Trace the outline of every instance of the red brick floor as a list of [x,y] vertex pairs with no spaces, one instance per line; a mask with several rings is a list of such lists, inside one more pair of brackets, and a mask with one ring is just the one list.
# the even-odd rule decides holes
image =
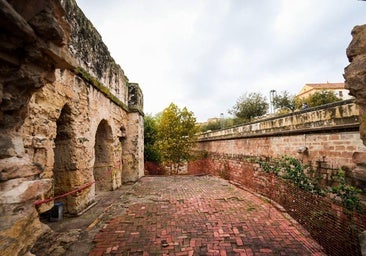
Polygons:
[[125,214],[110,220],[97,234],[94,239],[95,246],[88,255],[211,255],[325,255],[322,249],[308,234],[305,230],[285,213],[279,211],[267,201],[248,192],[235,187],[224,180],[208,176],[179,176],[177,177],[145,177],[133,187],[132,193],[138,198],[143,199],[130,206]]

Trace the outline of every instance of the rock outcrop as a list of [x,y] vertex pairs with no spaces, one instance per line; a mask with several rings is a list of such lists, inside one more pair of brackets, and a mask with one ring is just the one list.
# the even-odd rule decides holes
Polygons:
[[3,255],[21,255],[26,253],[42,231],[37,211],[33,204],[34,199],[50,189],[52,183],[38,178],[42,170],[32,163],[30,156],[26,154],[23,141],[23,136],[20,131],[28,112],[28,105],[32,94],[46,83],[51,83],[55,81],[54,71],[56,67],[63,68],[70,66],[67,61],[70,57],[67,46],[70,27],[63,17],[64,11],[59,1],[28,1],[26,5],[24,1],[15,1],[11,4],[6,1],[0,1],[0,25],[2,31],[0,45],[0,141],[1,148],[0,157],[0,179],[1,197],[0,238],[1,242],[0,249]]
[[344,75],[346,83],[345,82],[346,88],[350,90],[350,94],[356,97],[356,102],[360,107],[360,122],[361,120],[360,129],[361,138],[366,146],[366,24],[361,26],[357,26],[352,30],[352,34],[353,38],[347,50],[347,54],[350,64],[345,69],[345,73]]
[[143,175],[143,110],[142,93],[137,83],[130,83],[119,65],[115,63],[101,37],[73,0],[26,0],[9,1],[0,0],[0,96],[0,250],[2,255],[23,255],[27,253],[43,230],[39,215],[51,209],[56,200],[62,202],[64,211],[70,214],[79,214],[95,201],[95,191],[116,189],[125,181],[134,181]]
[[[356,97],[356,102],[359,106],[360,112],[360,134],[364,145],[366,145],[366,24],[359,26],[355,26],[352,31],[352,35],[353,39],[347,49],[347,54],[350,64],[345,69],[345,73],[344,75],[346,83],[346,88],[350,89],[350,94]],[[358,176],[361,179],[366,180],[366,159],[365,154],[354,155],[354,160],[358,167],[353,173],[354,176]],[[362,255],[366,255],[366,233],[364,231],[359,238],[361,246]]]

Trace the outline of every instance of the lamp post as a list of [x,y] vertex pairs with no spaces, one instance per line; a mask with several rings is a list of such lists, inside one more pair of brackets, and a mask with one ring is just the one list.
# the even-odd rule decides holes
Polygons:
[[224,127],[224,114],[222,113],[220,113],[220,128],[223,129]]
[[274,111],[274,103],[273,105],[274,98],[276,95],[276,90],[272,90],[274,89],[270,90],[270,113],[272,114]]

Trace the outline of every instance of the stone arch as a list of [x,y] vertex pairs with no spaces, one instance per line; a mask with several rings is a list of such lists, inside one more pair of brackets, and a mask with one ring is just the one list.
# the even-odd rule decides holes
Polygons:
[[[56,137],[54,141],[55,145],[54,152],[54,164],[53,168],[54,188],[54,194],[57,196],[69,192],[72,188],[73,181],[72,177],[75,170],[77,169],[75,164],[72,159],[74,146],[72,142],[75,135],[72,129],[72,115],[70,106],[67,104],[65,104],[61,111],[61,113],[56,123],[57,126],[56,131]],[[64,204],[65,211],[69,212],[67,201],[65,198],[61,199]]]
[[95,136],[95,146],[94,144],[95,159],[93,171],[95,182],[96,180],[95,188],[96,192],[101,191],[113,190],[114,167],[113,169],[113,152],[112,148],[113,140],[112,128],[104,118],[99,124]]

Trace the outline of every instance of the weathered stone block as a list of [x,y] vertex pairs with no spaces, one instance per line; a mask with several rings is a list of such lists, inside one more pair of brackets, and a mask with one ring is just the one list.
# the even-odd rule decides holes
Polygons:
[[346,88],[350,89],[350,94],[356,96],[357,98],[357,102],[365,103],[365,98],[366,94],[365,90],[366,82],[366,72],[364,68],[366,65],[366,54],[362,55],[360,55],[353,58],[353,60],[351,64],[345,68]]
[[31,163],[28,157],[20,158],[16,157],[12,157],[12,158],[1,159],[0,162],[0,181],[4,181],[16,178],[33,176],[41,173],[42,169],[38,166]]
[[11,137],[5,136],[0,136],[0,159],[11,157],[15,156],[16,154],[15,148],[13,143],[11,139]]
[[36,180],[28,181],[23,178],[18,179],[13,179],[2,183],[1,186],[2,193],[1,194],[0,203],[5,204],[11,204],[25,202],[34,199],[38,196],[43,194],[52,189],[52,184],[51,180],[41,179],[43,180]]
[[43,149],[48,148],[49,141],[47,137],[43,136],[37,136],[33,137],[33,139],[32,144],[33,148],[37,149],[41,149],[41,148]]
[[14,221],[12,216],[9,217],[5,216],[0,217],[0,223],[10,223],[9,228],[0,230],[1,251],[2,255],[10,256],[17,255],[22,255],[26,253],[35,242],[41,234],[45,231],[47,227],[39,221],[38,215],[33,206],[33,209],[24,213],[21,218]]
[[42,148],[39,148],[34,150],[33,161],[34,165],[36,165],[39,169],[44,170],[46,165],[47,159],[46,149]]
[[352,62],[354,58],[355,57],[362,54],[366,54],[366,25],[361,25],[363,26],[355,26],[352,31],[351,33],[353,37],[353,39],[350,44],[346,51],[349,61]]
[[352,156],[352,159],[355,164],[360,165],[365,165],[366,167],[366,152],[354,152]]

